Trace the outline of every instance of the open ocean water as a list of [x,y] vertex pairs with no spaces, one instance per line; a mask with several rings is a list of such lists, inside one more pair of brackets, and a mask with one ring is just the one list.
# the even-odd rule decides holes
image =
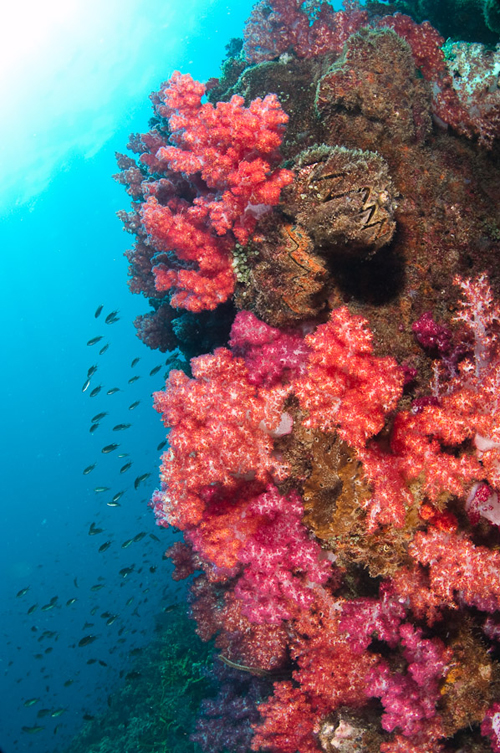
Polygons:
[[[0,373],[1,414],[0,683],[0,748],[3,753],[60,751],[86,722],[84,718],[104,711],[109,693],[121,686],[133,663],[134,651],[152,641],[155,616],[184,597],[184,590],[170,580],[171,565],[161,557],[174,535],[157,527],[147,503],[157,480],[160,451],[156,449],[166,434],[152,406],[151,393],[164,385],[165,356],[151,351],[136,338],[132,319],[146,309],[145,302],[128,291],[126,249],[132,244],[114,213],[129,206],[124,189],[110,178],[117,170],[113,152],[124,151],[130,133],[145,130],[152,113],[149,94],[177,68],[202,80],[217,75],[228,39],[239,34],[253,3],[157,0],[51,0],[18,4],[2,10],[0,95],[2,103],[0,130],[0,222],[2,355]],[[82,392],[90,366],[98,365],[88,390]],[[106,412],[97,429],[90,433],[93,416]],[[143,531],[145,537],[122,549],[122,544]],[[106,325],[104,318],[117,309],[118,320]],[[118,442],[117,450],[103,455],[102,447]],[[134,480],[145,473],[152,474],[134,489]],[[118,615],[109,626],[101,614]],[[122,490],[119,506],[107,505]],[[86,636],[96,636],[89,645],[78,645]],[[86,342],[98,336],[104,338],[90,347]],[[114,426],[131,423],[128,429],[113,431]],[[90,398],[91,390],[101,384],[101,392]],[[84,476],[82,470],[95,463],[96,468]],[[148,374],[161,363],[158,374]],[[98,551],[109,540],[109,549]]]

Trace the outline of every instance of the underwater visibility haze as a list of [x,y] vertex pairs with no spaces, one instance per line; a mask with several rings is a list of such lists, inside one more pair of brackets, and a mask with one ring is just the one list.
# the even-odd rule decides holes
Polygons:
[[70,2],[10,10],[3,34],[1,219],[5,356],[0,373],[3,401],[0,708],[1,753],[454,753],[500,753],[500,4],[498,0],[343,0],[261,0],[257,2]]

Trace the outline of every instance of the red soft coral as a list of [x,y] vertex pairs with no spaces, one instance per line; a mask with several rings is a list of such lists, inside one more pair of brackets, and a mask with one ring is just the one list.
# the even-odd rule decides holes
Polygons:
[[250,384],[246,367],[242,359],[233,357],[229,350],[220,347],[211,355],[201,356],[191,360],[193,379],[189,379],[183,371],[172,371],[166,383],[166,391],[155,393],[155,408],[162,416],[164,424],[171,429],[169,436],[169,450],[163,456],[161,475],[163,485],[163,505],[157,500],[158,511],[167,517],[169,523],[182,529],[199,524],[206,505],[201,491],[211,484],[217,484],[228,489],[235,488],[239,479],[256,479],[266,484],[273,478],[282,479],[286,474],[286,466],[273,455],[273,443],[270,432],[280,424],[283,402],[290,388],[258,389]]
[[297,381],[295,388],[301,407],[308,412],[308,417],[304,422],[306,426],[332,433],[336,428],[341,438],[356,448],[364,447],[368,439],[378,433],[383,428],[386,414],[395,408],[402,393],[404,373],[392,357],[378,357],[373,355],[372,334],[368,328],[368,321],[360,316],[352,315],[345,306],[331,312],[330,321],[318,327],[314,333],[306,336],[305,341],[312,351],[309,357],[306,375]]

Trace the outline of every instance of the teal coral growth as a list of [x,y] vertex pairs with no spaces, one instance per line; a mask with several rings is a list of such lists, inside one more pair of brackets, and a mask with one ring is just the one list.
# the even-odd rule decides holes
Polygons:
[[[120,156],[121,180],[132,197],[132,211],[121,216],[137,240],[130,257],[131,289],[145,294],[154,304],[147,337],[153,347],[175,337],[184,308],[204,343],[185,371],[173,370],[153,403],[168,432],[168,446],[161,459],[160,484],[150,503],[160,526],[179,529],[184,537],[168,550],[176,579],[190,578],[190,610],[199,638],[216,649],[212,697],[204,702],[190,740],[207,753],[334,753],[441,753],[500,750],[498,726],[500,610],[500,277],[498,266],[500,213],[500,59],[494,29],[494,3],[346,2],[340,12],[324,1],[263,0],[256,5],[244,31],[244,45],[232,44],[220,78],[203,85],[177,73],[153,98],[157,120],[154,129],[130,141],[138,161]],[[171,670],[188,680],[177,655]],[[461,38],[469,17],[475,21]]]

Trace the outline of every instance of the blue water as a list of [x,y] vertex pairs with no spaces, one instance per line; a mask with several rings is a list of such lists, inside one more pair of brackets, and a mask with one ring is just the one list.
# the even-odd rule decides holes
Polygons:
[[[148,350],[135,336],[133,318],[149,309],[144,298],[130,294],[126,285],[127,262],[123,255],[131,242],[114,213],[129,206],[124,189],[113,182],[114,151],[124,151],[129,133],[146,130],[151,111],[148,95],[177,68],[203,80],[217,74],[227,40],[240,34],[252,2],[192,0],[176,4],[169,0],[127,1],[68,0],[63,5],[58,2],[28,3],[11,11],[3,30],[3,47],[11,45],[8,74],[0,84],[2,101],[0,206],[2,363],[0,370],[0,392],[2,399],[0,601],[0,747],[3,753],[29,750],[44,753],[62,750],[83,723],[83,714],[105,710],[107,694],[121,683],[119,673],[131,666],[130,650],[151,640],[155,614],[184,597],[184,591],[170,580],[170,565],[161,559],[174,534],[157,528],[146,502],[157,481],[159,445],[165,431],[152,407],[151,392],[162,387],[166,367],[152,378],[148,373],[166,357]],[[109,412],[95,433],[89,433],[92,417],[103,410]],[[81,393],[90,365],[99,365],[90,389]],[[64,708],[62,716],[37,719],[38,710]],[[121,544],[143,530],[147,537],[123,550]],[[90,646],[78,647],[78,641],[88,633],[99,636]],[[118,308],[120,321],[106,326],[104,316]],[[107,507],[112,495],[122,490],[121,507]],[[111,442],[121,443],[119,449],[105,456],[100,449]],[[110,627],[100,615],[106,611],[120,616]],[[148,471],[152,476],[134,490],[134,478]],[[21,729],[39,724],[46,729],[32,736]],[[132,422],[130,430],[112,432],[113,425]],[[101,334],[105,338],[95,346],[87,346],[87,340]],[[133,564],[135,570],[124,579],[118,571]],[[92,522],[104,532],[91,537],[88,533]],[[91,388],[102,383],[103,392],[91,399]],[[40,609],[57,596],[56,606],[47,612]],[[118,470],[130,459],[134,466],[122,475]],[[102,554],[97,549],[108,539],[113,545]],[[82,470],[96,461],[96,469],[84,477]],[[110,492],[94,493],[95,486],[110,486]],[[116,385],[121,391],[109,397],[105,392]],[[104,303],[103,314],[95,320],[94,311]],[[31,698],[41,698],[31,708],[24,705]],[[98,350],[108,341],[109,349],[99,357]],[[127,382],[135,373],[142,377],[132,385]],[[127,407],[136,400],[142,401],[133,412]],[[24,597],[15,595],[30,586]]]

